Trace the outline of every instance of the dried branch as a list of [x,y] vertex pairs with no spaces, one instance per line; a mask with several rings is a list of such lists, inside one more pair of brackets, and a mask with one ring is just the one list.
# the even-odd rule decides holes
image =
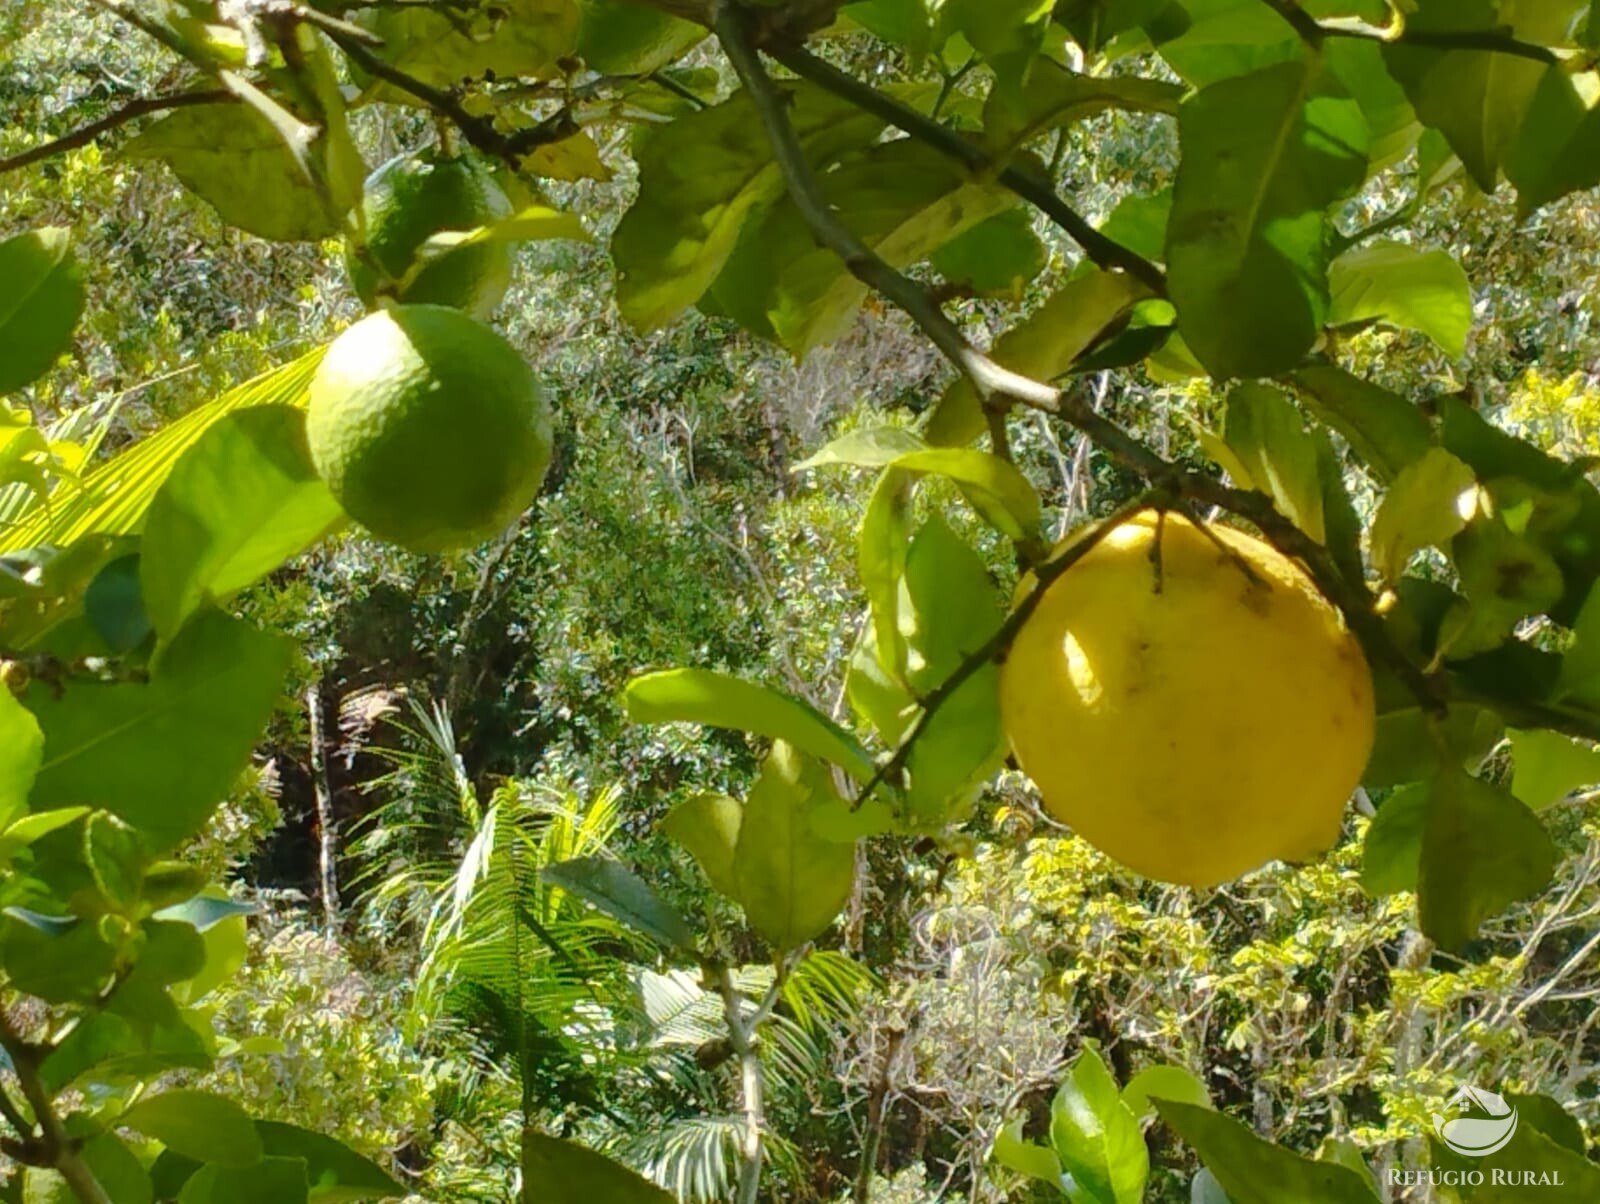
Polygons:
[[[980,175],[995,173],[995,166],[983,148],[963,137],[959,132],[875,89],[793,43],[779,43],[769,49],[771,56],[797,75],[879,117],[906,134],[963,163],[969,170]],[[1105,269],[1120,268],[1159,294],[1165,294],[1166,282],[1162,268],[1099,232],[1058,195],[1048,179],[1010,164],[996,174],[997,181],[1040,210],[1077,242],[1092,262]]]
[[133,99],[108,115],[49,142],[0,160],[0,173],[8,172],[87,145],[105,133],[146,115],[174,109],[203,105],[233,103],[237,98],[225,89],[209,89]]

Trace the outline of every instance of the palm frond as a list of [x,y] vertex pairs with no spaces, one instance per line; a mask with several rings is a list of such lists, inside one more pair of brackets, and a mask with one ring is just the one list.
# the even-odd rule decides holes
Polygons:
[[224,415],[245,407],[270,404],[304,405],[309,381],[323,353],[321,347],[285,365],[243,383],[143,439],[83,475],[80,488],[69,497],[53,498],[49,506],[36,502],[13,515],[14,525],[0,532],[0,554],[47,545],[64,546],[90,534],[120,535],[138,532],[150,503],[181,455]]

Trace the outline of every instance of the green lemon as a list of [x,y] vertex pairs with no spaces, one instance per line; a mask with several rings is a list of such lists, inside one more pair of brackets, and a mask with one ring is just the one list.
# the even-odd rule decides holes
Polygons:
[[457,309],[433,305],[402,305],[373,314],[353,325],[331,344],[311,381],[307,431],[312,463],[351,517],[379,537],[414,551],[435,552],[474,546],[502,532],[533,501],[548,467],[552,442],[550,410],[528,365],[503,337]]
[[[346,267],[355,290],[370,309],[385,289],[373,262],[394,282],[402,281],[410,271],[419,248],[429,237],[442,231],[464,231],[487,225],[510,215],[513,207],[490,169],[470,157],[448,157],[432,150],[396,157],[375,170],[365,183],[362,210],[369,263],[351,250],[346,253]],[[421,269],[406,287],[391,295],[401,302],[449,305],[486,319],[502,299],[511,281],[515,251],[509,243],[484,243],[443,253]]]

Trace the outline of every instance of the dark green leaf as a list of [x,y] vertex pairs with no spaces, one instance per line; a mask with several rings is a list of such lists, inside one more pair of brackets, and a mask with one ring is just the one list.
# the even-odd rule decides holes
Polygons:
[[854,882],[855,846],[826,839],[812,828],[812,815],[824,802],[838,799],[828,766],[782,741],[776,741],[763,764],[761,772],[746,801],[732,868],[738,898],[752,927],[778,952],[793,949],[824,932],[848,900]]
[[195,832],[234,784],[277,701],[289,657],[284,641],[214,612],[194,620],[153,664],[149,683],[73,681],[58,695],[47,686],[33,685],[26,698],[45,735],[45,754],[30,803],[41,810],[91,801],[142,830],[155,856]]
[[522,1168],[523,1192],[520,1204],[570,1204],[575,1200],[586,1204],[674,1204],[674,1198],[628,1168],[585,1147],[542,1134],[530,1126],[524,1128],[522,1139]]
[[296,406],[261,406],[233,412],[212,426],[180,459],[150,505],[139,562],[145,601],[153,625],[163,639],[170,639],[207,600],[225,598],[271,572],[343,521],[343,512],[311,464],[306,442],[304,411]]
[[1384,800],[1367,830],[1362,851],[1361,886],[1373,898],[1416,889],[1424,831],[1428,810],[1430,789],[1427,783],[1418,782],[1401,787]]
[[254,1125],[267,1156],[302,1160],[306,1164],[309,1187],[309,1204],[354,1204],[358,1201],[406,1196],[407,1190],[379,1166],[331,1137],[282,1122],[258,1121]]
[[6,280],[5,292],[0,295],[0,395],[19,389],[44,374],[68,347],[84,306],[85,294],[81,272],[71,251],[69,231],[61,228],[50,227],[24,232],[0,242],[0,280]]
[[1519,1123],[1528,1124],[1557,1145],[1581,1156],[1587,1154],[1587,1143],[1582,1125],[1577,1118],[1559,1102],[1548,1095],[1509,1093],[1504,1097],[1517,1111]]
[[[1436,720],[1416,706],[1407,706],[1378,715],[1374,748],[1362,780],[1368,788],[1384,788],[1427,779],[1443,768],[1461,768],[1474,772],[1503,736],[1504,724],[1494,711],[1472,704],[1452,704],[1444,720]],[[1449,752],[1448,762],[1441,764],[1441,746]]]
[[267,1157],[249,1168],[228,1168],[206,1165],[189,1177],[178,1197],[178,1204],[310,1204],[307,1162],[298,1158]]
[[638,877],[614,860],[595,856],[576,858],[546,866],[540,872],[541,879],[583,900],[617,921],[666,947],[693,951],[695,945],[693,933],[683,919]]
[[108,813],[95,811],[86,820],[84,832],[84,848],[85,860],[103,897],[116,911],[131,914],[141,898],[145,860],[143,844],[135,830]]
[[[617,301],[624,318],[643,330],[662,326],[698,300],[723,269],[749,216],[782,196],[785,187],[758,117],[742,92],[719,105],[681,117],[648,138],[638,151],[639,194],[613,236],[611,247],[618,274]],[[792,85],[789,115],[812,163],[820,168],[843,152],[873,142],[884,125],[854,105],[807,85]]]
[[628,719],[641,723],[692,722],[744,731],[790,742],[799,748],[838,765],[864,782],[873,775],[873,760],[853,737],[810,705],[765,687],[708,670],[677,669],[643,675],[630,682],[623,695]]
[[1178,311],[1178,327],[1191,350],[1216,378],[1270,375],[1293,368],[1317,340],[1328,313],[1326,208],[1359,188],[1366,175],[1368,130],[1355,101],[1319,90],[1318,68],[1310,62],[1289,62],[1209,86],[1184,103],[1179,118],[1181,150],[1167,248],[1170,296]]
[[1024,87],[1020,104],[1009,102],[998,91],[990,96],[984,110],[984,139],[997,158],[1007,158],[1040,134],[1081,121],[1110,109],[1145,113],[1176,114],[1184,89],[1168,82],[1129,76],[1089,76],[1068,70],[1052,60],[1041,60]]
[[996,87],[1003,93],[1014,95],[1028,77],[1036,56],[1042,48],[1055,0],[944,0],[940,13],[941,26],[948,33],[960,33],[981,54],[996,76]]
[[706,27],[668,15],[637,0],[578,0],[582,16],[577,45],[578,54],[590,68],[607,75],[644,75],[671,64],[707,36]]
[[[115,1134],[102,1133],[87,1140],[81,1150],[81,1157],[112,1204],[151,1204],[154,1197],[150,1178],[136,1156]],[[58,1172],[32,1168],[27,1171],[23,1197],[24,1204],[80,1204],[80,1198]]]
[[103,939],[97,924],[82,920],[68,920],[61,929],[50,930],[31,920],[20,908],[10,908],[0,926],[0,956],[13,988],[52,1003],[81,1003],[93,1000],[105,986],[115,966],[117,950]]
[[178,1015],[152,1025],[136,1023],[112,1012],[92,1012],[84,1016],[43,1063],[41,1076],[49,1089],[55,1093],[79,1082],[119,1083],[146,1080],[175,1069],[203,1070],[211,1065],[211,1056],[201,1035]]
[[140,555],[132,554],[111,561],[91,580],[84,597],[84,608],[91,625],[113,654],[125,654],[137,648],[149,635],[152,629],[140,587]]
[[1155,1099],[1175,1100],[1203,1107],[1212,1107],[1209,1092],[1203,1082],[1192,1072],[1181,1066],[1163,1064],[1150,1066],[1136,1073],[1122,1089],[1121,1098],[1134,1115],[1141,1120],[1155,1112]]
[[1393,480],[1406,465],[1422,456],[1433,444],[1432,430],[1426,418],[1415,406],[1393,393],[1334,366],[1318,364],[1297,370],[1291,378],[1302,398],[1317,417],[1344,437],[1381,483]]
[[929,262],[948,283],[966,288],[979,295],[1020,297],[1025,286],[1043,270],[1047,261],[1047,251],[1034,231],[1028,211],[1020,208],[1010,208],[971,227],[933,252]]
[[184,1088],[172,1088],[146,1096],[122,1114],[117,1123],[160,1141],[165,1147],[185,1156],[223,1167],[249,1167],[263,1158],[264,1150],[251,1119],[233,1100],[208,1092]]
[[1232,1204],[1379,1204],[1379,1199],[1363,1176],[1342,1165],[1313,1161],[1260,1138],[1245,1126],[1220,1113],[1184,1103],[1159,1099],[1155,1102],[1160,1115],[1185,1141],[1196,1149]]
[[1555,849],[1542,824],[1521,802],[1487,782],[1458,773],[1436,778],[1430,789],[1424,832],[1418,884],[1420,922],[1423,932],[1446,950],[1458,950],[1474,937],[1482,921],[1516,901],[1534,894],[1546,886],[1554,870]]

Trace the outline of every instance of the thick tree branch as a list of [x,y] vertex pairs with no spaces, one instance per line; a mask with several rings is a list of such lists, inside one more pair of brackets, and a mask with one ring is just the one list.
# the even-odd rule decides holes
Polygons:
[[88,145],[104,133],[146,115],[186,107],[234,102],[238,98],[224,89],[210,89],[134,99],[108,115],[49,142],[0,160],[0,173],[19,169],[53,156]]
[[25,1098],[34,1114],[39,1132],[38,1146],[50,1165],[61,1175],[82,1204],[114,1204],[80,1155],[78,1144],[67,1134],[39,1072],[39,1048],[24,1040],[12,1025],[9,1017],[0,1010],[0,1046],[9,1058]]
[[[957,160],[978,176],[996,171],[986,151],[955,130],[854,78],[794,43],[780,43],[768,48],[772,57],[800,77],[852,102],[912,137]],[[1105,269],[1120,268],[1159,294],[1164,294],[1166,283],[1162,268],[1099,232],[1058,195],[1048,180],[1013,164],[1000,169],[995,177],[1003,185],[1040,210],[1067,233],[1094,263]]]

